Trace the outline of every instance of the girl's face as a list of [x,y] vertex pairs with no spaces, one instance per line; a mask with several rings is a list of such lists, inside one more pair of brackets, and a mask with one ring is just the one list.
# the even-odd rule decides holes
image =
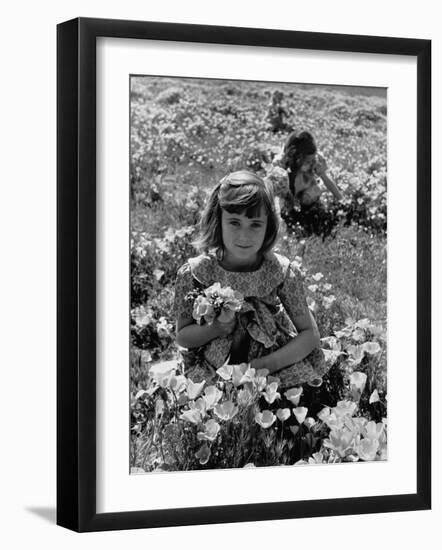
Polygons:
[[315,154],[311,154],[305,156],[299,169],[299,171],[306,173],[308,172],[312,172],[314,167],[316,156]]
[[225,251],[224,259],[231,268],[252,266],[257,261],[259,252],[265,239],[267,226],[267,220],[268,216],[261,207],[258,217],[249,218],[243,213],[230,213],[222,208],[221,222],[222,230],[222,239]]

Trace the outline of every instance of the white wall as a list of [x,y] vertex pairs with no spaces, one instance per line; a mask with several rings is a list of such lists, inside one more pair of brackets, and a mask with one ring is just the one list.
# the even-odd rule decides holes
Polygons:
[[[55,24],[79,16],[275,28],[311,31],[423,38],[433,39],[433,206],[434,218],[433,249],[434,281],[441,277],[440,231],[441,179],[441,144],[442,42],[437,2],[431,1],[388,3],[383,0],[360,3],[347,0],[304,2],[287,2],[276,0],[255,7],[252,1],[225,0],[217,2],[167,0],[158,2],[79,0],[54,3],[43,1],[7,3],[2,12],[1,53],[2,82],[0,87],[1,169],[0,231],[2,263],[0,273],[0,366],[3,379],[0,403],[2,413],[0,509],[1,525],[0,540],[9,539],[4,548],[17,548],[34,544],[51,548],[94,548],[97,544],[111,548],[134,545],[150,547],[211,548],[239,547],[268,548],[279,546],[310,548],[349,545],[358,549],[415,547],[439,539],[438,521],[442,521],[440,460],[441,452],[440,430],[441,412],[438,393],[434,392],[433,445],[434,468],[433,477],[433,511],[255,523],[77,535],[55,526],[55,145]],[[433,388],[441,387],[440,361],[436,350],[441,330],[441,291],[434,285],[434,317]],[[407,418],[404,398],[404,423]]]

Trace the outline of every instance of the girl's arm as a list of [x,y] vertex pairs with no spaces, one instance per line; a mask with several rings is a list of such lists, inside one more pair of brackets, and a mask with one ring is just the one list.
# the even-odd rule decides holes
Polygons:
[[334,182],[330,179],[326,173],[322,173],[324,174],[318,174],[323,182],[327,188],[334,196],[337,200],[341,200],[343,199],[343,195]]
[[315,321],[307,307],[306,313],[295,318],[293,320],[298,333],[290,342],[276,351],[266,356],[252,360],[251,365],[254,369],[267,368],[271,374],[283,368],[300,361],[306,357],[312,350],[319,346],[320,342],[320,335]]
[[338,200],[343,200],[343,195],[334,182],[331,180],[326,172],[327,168],[325,159],[322,155],[318,154],[317,159],[315,166],[315,170],[316,174],[320,177],[324,184],[327,188],[334,196]]
[[253,368],[265,368],[272,372],[276,372],[279,370],[302,360],[312,351],[319,346],[320,342],[319,332],[315,321],[307,305],[303,283],[302,276],[299,270],[294,264],[290,264],[286,277],[283,283],[278,289],[278,295],[285,310],[292,321],[298,333],[295,337],[282,347],[274,352],[268,355],[252,361]]
[[219,322],[217,319],[211,324],[198,325],[191,319],[179,315],[176,325],[176,342],[181,346],[190,349],[202,346],[215,338],[227,336],[229,334],[235,329],[236,323],[236,317],[231,322],[223,323]]

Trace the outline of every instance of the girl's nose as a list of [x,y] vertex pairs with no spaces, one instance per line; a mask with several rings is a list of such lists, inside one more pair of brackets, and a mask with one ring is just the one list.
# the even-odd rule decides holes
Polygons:
[[243,228],[240,233],[240,240],[245,243],[248,243],[252,238],[252,234],[251,230],[247,228]]

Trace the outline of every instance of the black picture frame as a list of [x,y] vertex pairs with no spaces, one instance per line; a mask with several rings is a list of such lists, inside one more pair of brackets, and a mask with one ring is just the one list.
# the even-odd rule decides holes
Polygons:
[[[167,23],[78,18],[58,25],[57,30],[57,231],[57,524],[78,532],[280,519],[419,510],[429,509],[431,505],[431,200],[431,40],[349,35]],[[255,46],[363,53],[391,54],[416,57],[417,63],[417,285],[417,478],[417,493],[368,497],[201,507],[109,513],[96,513],[96,322],[96,259],[97,255],[96,234],[96,41],[97,37],[107,37]]]

